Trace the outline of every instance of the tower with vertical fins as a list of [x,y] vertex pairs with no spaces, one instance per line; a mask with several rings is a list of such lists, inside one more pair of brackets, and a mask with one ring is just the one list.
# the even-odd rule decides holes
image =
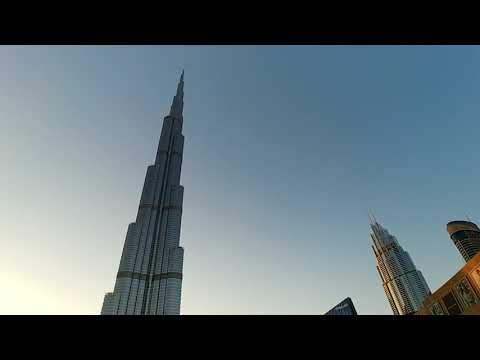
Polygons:
[[370,223],[371,231],[371,238],[373,242],[372,248],[376,259],[378,272],[380,276],[385,293],[392,310],[395,315],[405,315],[413,313],[420,309],[424,301],[431,293],[429,288],[421,272],[415,266],[409,254],[401,247],[396,238],[377,222],[373,216]]
[[183,70],[169,113],[164,119],[154,165],[148,166],[136,219],[133,223],[129,224],[113,291],[105,294],[101,315],[180,315],[184,249],[179,245],[184,187],[180,185],[180,180],[184,141],[182,132],[183,118],[184,74]]

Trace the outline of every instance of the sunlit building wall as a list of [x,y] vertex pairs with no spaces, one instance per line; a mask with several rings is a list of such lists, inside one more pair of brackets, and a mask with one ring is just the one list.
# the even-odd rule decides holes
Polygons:
[[443,285],[426,299],[422,308],[415,315],[480,315],[480,253],[478,253],[470,260],[453,276]]

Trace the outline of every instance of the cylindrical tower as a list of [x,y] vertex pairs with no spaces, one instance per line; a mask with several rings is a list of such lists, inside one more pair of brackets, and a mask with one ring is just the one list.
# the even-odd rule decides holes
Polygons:
[[455,245],[465,260],[467,262],[475,256],[480,250],[480,231],[479,227],[475,224],[471,222],[467,221],[452,221],[447,224],[447,231]]

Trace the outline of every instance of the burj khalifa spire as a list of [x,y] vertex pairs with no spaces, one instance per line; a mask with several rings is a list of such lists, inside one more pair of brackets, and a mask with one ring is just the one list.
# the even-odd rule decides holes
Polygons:
[[180,310],[184,249],[179,246],[184,188],[180,184],[180,179],[184,141],[182,132],[183,120],[183,99],[184,75],[182,71],[176,94],[173,100],[169,114],[164,119],[154,165],[148,167],[136,219],[128,228],[113,292],[106,293],[100,314],[107,315],[180,315]]

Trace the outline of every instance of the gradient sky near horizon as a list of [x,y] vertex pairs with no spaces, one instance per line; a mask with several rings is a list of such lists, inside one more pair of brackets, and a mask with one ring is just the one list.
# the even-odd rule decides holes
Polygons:
[[380,223],[395,235],[424,276],[433,292],[462,266],[463,260],[447,235],[445,224],[451,220],[469,218],[480,223],[478,147],[480,130],[480,47],[474,46],[12,46],[0,46],[0,251],[0,314],[99,314],[105,292],[112,291],[128,224],[135,219],[147,165],[153,164],[163,118],[168,113],[181,70],[185,67],[184,154],[182,177],[185,193],[180,244],[185,248],[182,314],[322,314],[346,297],[351,297],[359,314],[391,314],[377,271],[371,247],[367,210],[372,209]]

